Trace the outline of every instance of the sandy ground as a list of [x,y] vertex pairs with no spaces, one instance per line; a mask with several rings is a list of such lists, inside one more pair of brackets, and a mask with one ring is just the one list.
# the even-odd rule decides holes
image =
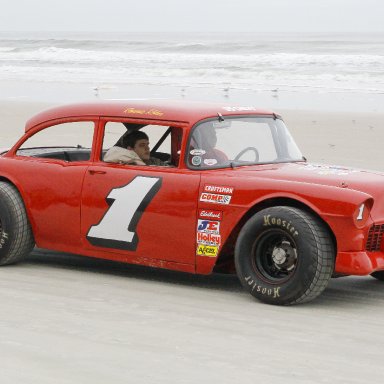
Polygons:
[[[236,276],[196,276],[37,250],[22,264],[0,268],[0,357],[1,361],[0,380],[1,384],[146,383],[351,383],[381,382],[384,372],[382,361],[384,302],[384,284],[370,277],[351,277],[332,280],[325,291],[317,300],[305,305],[290,307],[275,307],[259,303],[242,290]],[[381,148],[384,132],[384,114],[333,113],[279,110],[308,160],[384,170]],[[22,133],[25,120],[44,106],[40,104],[7,103],[0,103],[0,147],[8,145]]]
[[384,113],[375,112],[365,113],[353,111],[349,112],[307,111],[281,110],[281,114],[301,150],[308,161],[343,165],[384,171],[384,158],[382,144],[384,140]]

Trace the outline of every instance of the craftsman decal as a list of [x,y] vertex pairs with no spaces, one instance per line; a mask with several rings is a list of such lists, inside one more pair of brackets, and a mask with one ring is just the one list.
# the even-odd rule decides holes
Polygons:
[[104,247],[131,250],[136,250],[139,240],[136,230],[139,221],[144,211],[161,187],[161,178],[137,176],[127,185],[117,188],[112,189],[106,198],[109,207],[104,216],[98,224],[91,226],[86,237],[91,244]]
[[234,191],[234,189],[233,187],[223,186],[205,185],[204,188],[204,192],[219,193],[224,194],[228,194],[232,195]]

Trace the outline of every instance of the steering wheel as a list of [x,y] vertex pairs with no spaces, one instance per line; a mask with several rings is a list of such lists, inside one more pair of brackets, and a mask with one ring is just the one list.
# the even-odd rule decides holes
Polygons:
[[246,147],[238,153],[234,159],[234,161],[238,161],[244,154],[250,151],[254,152],[255,158],[255,162],[258,162],[259,160],[259,154],[258,150],[254,147]]

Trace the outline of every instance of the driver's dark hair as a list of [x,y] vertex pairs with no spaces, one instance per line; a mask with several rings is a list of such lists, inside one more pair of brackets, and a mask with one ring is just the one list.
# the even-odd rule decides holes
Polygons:
[[134,148],[135,145],[138,140],[140,140],[144,139],[148,140],[148,136],[145,132],[138,130],[128,133],[124,134],[115,145],[118,146],[125,148],[129,147]]
[[148,140],[148,135],[145,133],[141,131],[134,131],[132,132],[126,136],[126,141],[127,147],[135,148],[134,147],[135,145],[138,140],[140,140],[144,139]]

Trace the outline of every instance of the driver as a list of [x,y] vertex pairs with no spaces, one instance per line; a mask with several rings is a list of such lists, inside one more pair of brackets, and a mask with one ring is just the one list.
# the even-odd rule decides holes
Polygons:
[[127,146],[126,148],[121,147],[116,145],[112,147],[108,150],[104,156],[103,160],[106,162],[110,162],[123,164],[138,165],[148,165],[167,166],[168,164],[164,162],[159,159],[150,156],[149,139],[145,132],[139,131],[134,131],[126,135],[124,140]]
[[198,130],[197,135],[200,136],[199,139],[195,138],[194,139],[195,142],[200,144],[197,146],[205,152],[202,156],[202,160],[205,165],[213,165],[220,164],[228,162],[228,158],[225,153],[215,147],[217,143],[217,136],[215,128],[211,125],[207,126],[202,125]]

